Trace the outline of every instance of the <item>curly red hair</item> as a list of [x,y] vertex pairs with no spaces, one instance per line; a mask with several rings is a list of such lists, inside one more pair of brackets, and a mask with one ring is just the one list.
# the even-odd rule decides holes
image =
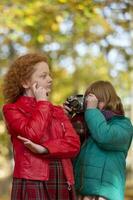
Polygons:
[[33,73],[34,71],[34,65],[40,62],[44,62],[48,63],[48,61],[45,55],[43,55],[36,53],[28,53],[28,54],[21,56],[14,61],[9,68],[9,69],[6,75],[5,75],[3,87],[3,93],[5,100],[7,103],[11,103],[15,102],[20,95],[23,95],[24,91],[24,89],[22,86],[22,82],[29,79]]

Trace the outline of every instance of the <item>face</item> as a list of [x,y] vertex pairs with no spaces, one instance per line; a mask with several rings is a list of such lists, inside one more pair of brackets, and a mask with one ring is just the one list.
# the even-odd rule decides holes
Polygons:
[[24,85],[23,83],[23,86],[26,90],[31,92],[32,91],[32,87],[34,83],[37,83],[37,87],[41,87],[40,86],[46,89],[46,90],[48,94],[51,90],[52,82],[52,78],[51,78],[48,64],[45,62],[41,62],[37,63],[34,67],[35,71],[34,72],[29,80],[28,79]]
[[99,102],[98,104],[98,108],[101,110],[105,109],[104,108],[105,104],[104,102]]

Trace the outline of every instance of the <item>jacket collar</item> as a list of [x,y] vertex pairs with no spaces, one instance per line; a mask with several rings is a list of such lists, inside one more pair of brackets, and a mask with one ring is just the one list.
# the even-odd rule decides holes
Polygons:
[[32,104],[30,103],[35,103],[36,101],[37,100],[33,97],[25,96],[20,96],[17,101],[17,103],[21,103],[19,104],[24,103],[28,104],[26,103],[30,104],[28,103]]
[[21,108],[27,111],[27,112],[33,110],[31,109],[35,107],[37,102],[35,98],[33,97],[24,96],[20,96],[17,101],[16,104]]

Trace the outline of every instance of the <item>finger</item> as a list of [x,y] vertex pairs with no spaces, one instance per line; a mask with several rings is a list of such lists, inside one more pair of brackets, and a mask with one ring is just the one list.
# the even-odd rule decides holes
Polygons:
[[36,81],[32,86],[33,91],[36,91],[37,87],[37,86],[38,85]]
[[88,95],[87,95],[85,99],[87,100],[95,97],[90,94]]
[[68,104],[70,103],[66,100],[64,104]]
[[37,88],[39,90],[37,91],[45,92],[46,94],[46,90],[41,86]]
[[64,104],[64,109],[67,111],[72,111],[72,109],[65,105]]
[[92,96],[87,96],[87,100],[93,101],[98,100],[96,96],[94,95]]
[[93,94],[91,94],[91,97],[96,100],[98,100],[98,98]]
[[97,99],[98,100],[96,96],[94,94],[90,93],[89,93],[86,98],[86,99],[90,98]]
[[92,101],[94,98],[91,96],[87,96],[85,100],[88,101]]
[[16,137],[24,142],[29,141],[28,139],[21,136],[18,136]]
[[30,145],[31,144],[30,141],[26,141],[25,140],[24,145]]
[[90,96],[94,96],[92,97],[96,96],[92,93],[87,94]]

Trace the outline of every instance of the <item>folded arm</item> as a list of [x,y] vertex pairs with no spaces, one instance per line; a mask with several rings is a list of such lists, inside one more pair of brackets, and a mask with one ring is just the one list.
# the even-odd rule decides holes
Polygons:
[[30,117],[26,115],[26,112],[22,109],[13,104],[8,104],[3,107],[3,112],[5,120],[8,130],[11,135],[11,136],[16,137],[19,135],[28,139],[29,139],[34,142],[39,144],[44,135],[47,135],[48,133],[46,131],[50,121],[51,117],[51,113],[52,107],[50,102],[46,101],[38,101],[36,106]]

